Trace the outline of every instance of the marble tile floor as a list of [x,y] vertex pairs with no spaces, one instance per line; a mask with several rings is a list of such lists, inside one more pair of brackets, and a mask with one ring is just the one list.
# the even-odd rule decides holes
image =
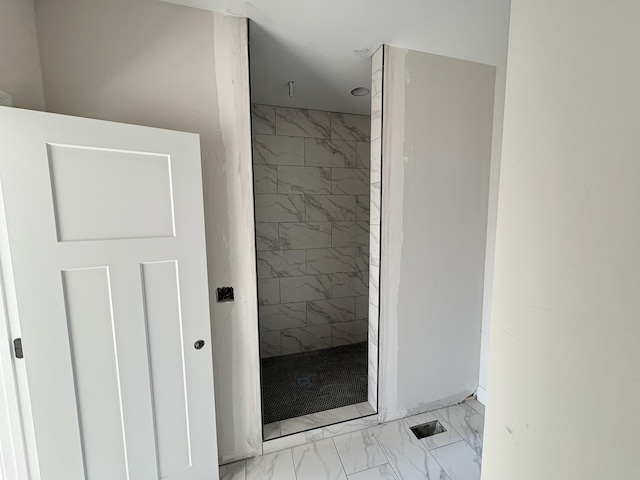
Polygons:
[[[262,456],[226,465],[220,467],[220,480],[247,480],[252,479],[273,480],[378,480],[382,479],[405,480],[480,480],[484,412],[484,406],[473,398],[461,404],[370,427],[305,444],[268,453]],[[439,421],[448,431],[419,440],[411,432],[410,427],[434,420]]]

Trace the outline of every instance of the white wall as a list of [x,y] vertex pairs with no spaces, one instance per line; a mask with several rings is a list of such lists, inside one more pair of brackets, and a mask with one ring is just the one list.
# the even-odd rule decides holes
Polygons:
[[636,0],[537,2],[514,0],[512,5],[503,154],[498,219],[495,292],[482,479],[492,480],[640,478],[640,418],[638,414],[640,349],[640,250],[637,243],[640,236],[640,136],[640,90],[637,83],[640,76],[640,10]]
[[[369,84],[370,56],[382,44],[386,44],[494,65],[503,64],[506,58],[509,6],[509,0],[484,0],[480,1],[458,0],[405,0],[399,1],[379,0],[333,0],[315,1],[281,0],[164,0],[247,17],[252,20],[251,31],[252,91],[254,102],[277,105],[364,114],[369,114],[369,97],[352,97],[349,92],[356,86]],[[295,80],[295,96],[289,98],[287,86],[288,80]]]
[[479,381],[477,397],[482,403],[486,403],[487,380],[493,292],[494,276],[496,231],[502,144],[505,87],[506,83],[506,61],[496,66],[496,73],[494,103],[494,114],[492,138],[492,147],[489,189],[485,262],[483,306],[481,336]]
[[[80,0],[38,0],[36,7],[47,107],[52,112],[193,132],[201,135],[212,324],[219,454],[223,462],[261,453],[258,341],[252,189],[247,34],[246,20],[151,0],[115,0],[95,2]],[[235,303],[215,303],[217,286],[235,286]]]
[[474,392],[478,384],[484,267],[495,82],[495,67],[387,46],[385,53],[384,98],[383,104],[382,259],[380,270],[381,306],[379,412],[384,421],[455,402]]
[[1,0],[0,5],[0,90],[13,95],[13,107],[41,110],[45,110],[45,105],[42,76],[38,47],[34,7],[33,0]]

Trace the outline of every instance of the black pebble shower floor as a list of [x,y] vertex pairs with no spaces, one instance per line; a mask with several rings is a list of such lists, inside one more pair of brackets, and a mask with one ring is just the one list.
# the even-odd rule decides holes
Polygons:
[[[291,418],[367,401],[367,342],[351,345],[264,359],[262,359],[263,423],[267,424]],[[309,385],[299,385],[299,379],[309,379]]]

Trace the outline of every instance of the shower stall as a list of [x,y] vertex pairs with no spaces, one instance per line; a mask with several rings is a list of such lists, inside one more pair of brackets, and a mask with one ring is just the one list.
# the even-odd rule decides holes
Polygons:
[[369,279],[371,116],[257,104],[253,104],[253,154],[260,344],[264,434],[265,440],[320,425],[375,413],[368,400]]

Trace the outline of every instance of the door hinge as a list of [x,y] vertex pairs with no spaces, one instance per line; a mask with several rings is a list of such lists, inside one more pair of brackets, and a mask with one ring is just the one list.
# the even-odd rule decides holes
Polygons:
[[17,337],[14,341],[14,350],[16,358],[20,358],[20,359],[24,358],[22,344],[22,339]]

